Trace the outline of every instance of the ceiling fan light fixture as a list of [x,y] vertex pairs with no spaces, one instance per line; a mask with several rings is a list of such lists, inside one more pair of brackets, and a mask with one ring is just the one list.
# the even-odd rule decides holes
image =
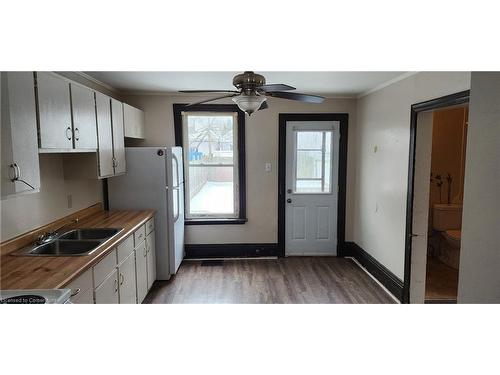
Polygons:
[[249,115],[258,110],[262,104],[267,98],[262,95],[239,95],[232,98],[233,101],[237,104],[240,109]]

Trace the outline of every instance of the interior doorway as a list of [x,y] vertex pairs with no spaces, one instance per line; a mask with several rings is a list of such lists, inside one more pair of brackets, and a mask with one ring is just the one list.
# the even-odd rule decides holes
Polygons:
[[456,303],[458,283],[465,161],[467,133],[469,92],[466,91],[412,106],[407,213],[407,233],[405,267],[404,302],[417,303]]
[[347,155],[347,134],[348,114],[279,114],[279,165],[278,176],[279,180],[278,203],[278,251],[280,256],[291,255],[344,255],[345,231],[345,210]]

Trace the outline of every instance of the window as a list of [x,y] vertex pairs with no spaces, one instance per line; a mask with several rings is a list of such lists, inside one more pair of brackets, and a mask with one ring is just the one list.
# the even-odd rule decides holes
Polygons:
[[244,150],[244,114],[233,105],[201,105],[193,106],[183,109],[184,105],[174,104],[174,112],[176,135],[176,143],[183,147],[185,176],[185,215],[187,224],[245,223],[246,219],[245,205]]
[[296,152],[294,164],[295,164],[294,172],[295,176],[295,193],[331,193],[332,138],[333,136],[333,131],[295,131]]

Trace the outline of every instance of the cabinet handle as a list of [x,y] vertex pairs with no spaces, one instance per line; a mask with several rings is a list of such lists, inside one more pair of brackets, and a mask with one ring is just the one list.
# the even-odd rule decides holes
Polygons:
[[75,140],[78,141],[79,141],[79,129],[77,128],[75,128],[74,132]]
[[120,285],[123,285],[124,280],[124,276],[121,272],[120,274]]
[[147,255],[147,250],[145,247],[144,252],[144,257],[148,256]]
[[118,281],[116,278],[114,281],[115,286],[115,290],[113,291],[117,292],[118,290]]
[[68,140],[71,140],[72,139],[71,134],[71,127],[67,127],[66,130],[66,136]]
[[72,292],[70,296],[71,297],[73,297],[80,293],[81,289],[79,288],[75,288],[77,289],[72,290]]

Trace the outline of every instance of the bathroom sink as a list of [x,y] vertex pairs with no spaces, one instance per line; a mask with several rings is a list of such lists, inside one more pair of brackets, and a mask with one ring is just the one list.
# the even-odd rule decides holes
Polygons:
[[84,228],[80,229],[75,229],[67,232],[61,235],[58,239],[64,240],[62,239],[75,240],[95,240],[93,239],[100,240],[107,239],[113,236],[118,233],[122,229],[110,228]]
[[101,241],[79,241],[75,240],[71,241],[60,240],[56,240],[42,245],[37,246],[30,251],[27,255],[38,255],[61,256],[86,255],[90,253],[98,247],[101,243]]

